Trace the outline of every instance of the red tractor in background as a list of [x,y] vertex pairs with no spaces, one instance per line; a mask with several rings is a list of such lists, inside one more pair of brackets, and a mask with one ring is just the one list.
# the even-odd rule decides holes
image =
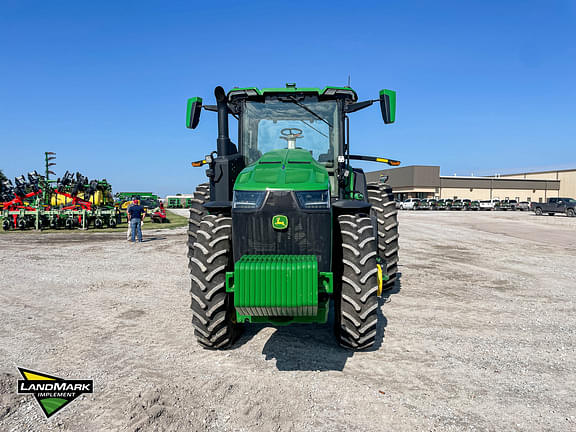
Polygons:
[[162,202],[159,202],[159,206],[153,210],[151,211],[150,216],[149,214],[151,220],[155,223],[168,223],[170,222],[168,218],[167,219],[166,211]]

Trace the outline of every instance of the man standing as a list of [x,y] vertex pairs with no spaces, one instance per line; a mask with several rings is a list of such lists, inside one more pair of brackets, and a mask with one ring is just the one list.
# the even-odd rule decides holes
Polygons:
[[131,242],[135,242],[136,233],[138,236],[138,241],[142,243],[142,237],[141,224],[143,216],[145,211],[143,207],[139,205],[138,200],[134,200],[132,205],[128,208],[128,215],[131,232]]
[[130,218],[129,209],[134,205],[133,202],[129,202],[127,205],[126,210],[127,225],[128,225],[127,229],[126,240],[129,241],[131,240],[131,233]]

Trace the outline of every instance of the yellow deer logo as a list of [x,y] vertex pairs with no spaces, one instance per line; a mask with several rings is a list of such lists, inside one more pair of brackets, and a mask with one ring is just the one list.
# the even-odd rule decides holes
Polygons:
[[273,228],[283,230],[287,228],[288,226],[288,219],[286,216],[282,215],[277,215],[272,218],[272,222]]

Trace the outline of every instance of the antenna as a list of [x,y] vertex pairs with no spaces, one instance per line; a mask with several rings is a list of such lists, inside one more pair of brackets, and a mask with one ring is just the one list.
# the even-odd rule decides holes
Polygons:
[[346,86],[351,87],[351,76],[352,75],[348,74],[348,85]]

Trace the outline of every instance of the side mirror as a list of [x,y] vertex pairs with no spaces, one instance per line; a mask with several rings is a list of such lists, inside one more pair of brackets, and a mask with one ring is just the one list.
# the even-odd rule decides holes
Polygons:
[[396,92],[391,90],[384,89],[380,91],[380,102],[382,117],[385,124],[389,124],[394,123],[395,119],[396,103]]
[[196,128],[199,122],[201,109],[202,109],[202,98],[198,97],[194,97],[187,100],[186,126],[187,128],[194,129]]

